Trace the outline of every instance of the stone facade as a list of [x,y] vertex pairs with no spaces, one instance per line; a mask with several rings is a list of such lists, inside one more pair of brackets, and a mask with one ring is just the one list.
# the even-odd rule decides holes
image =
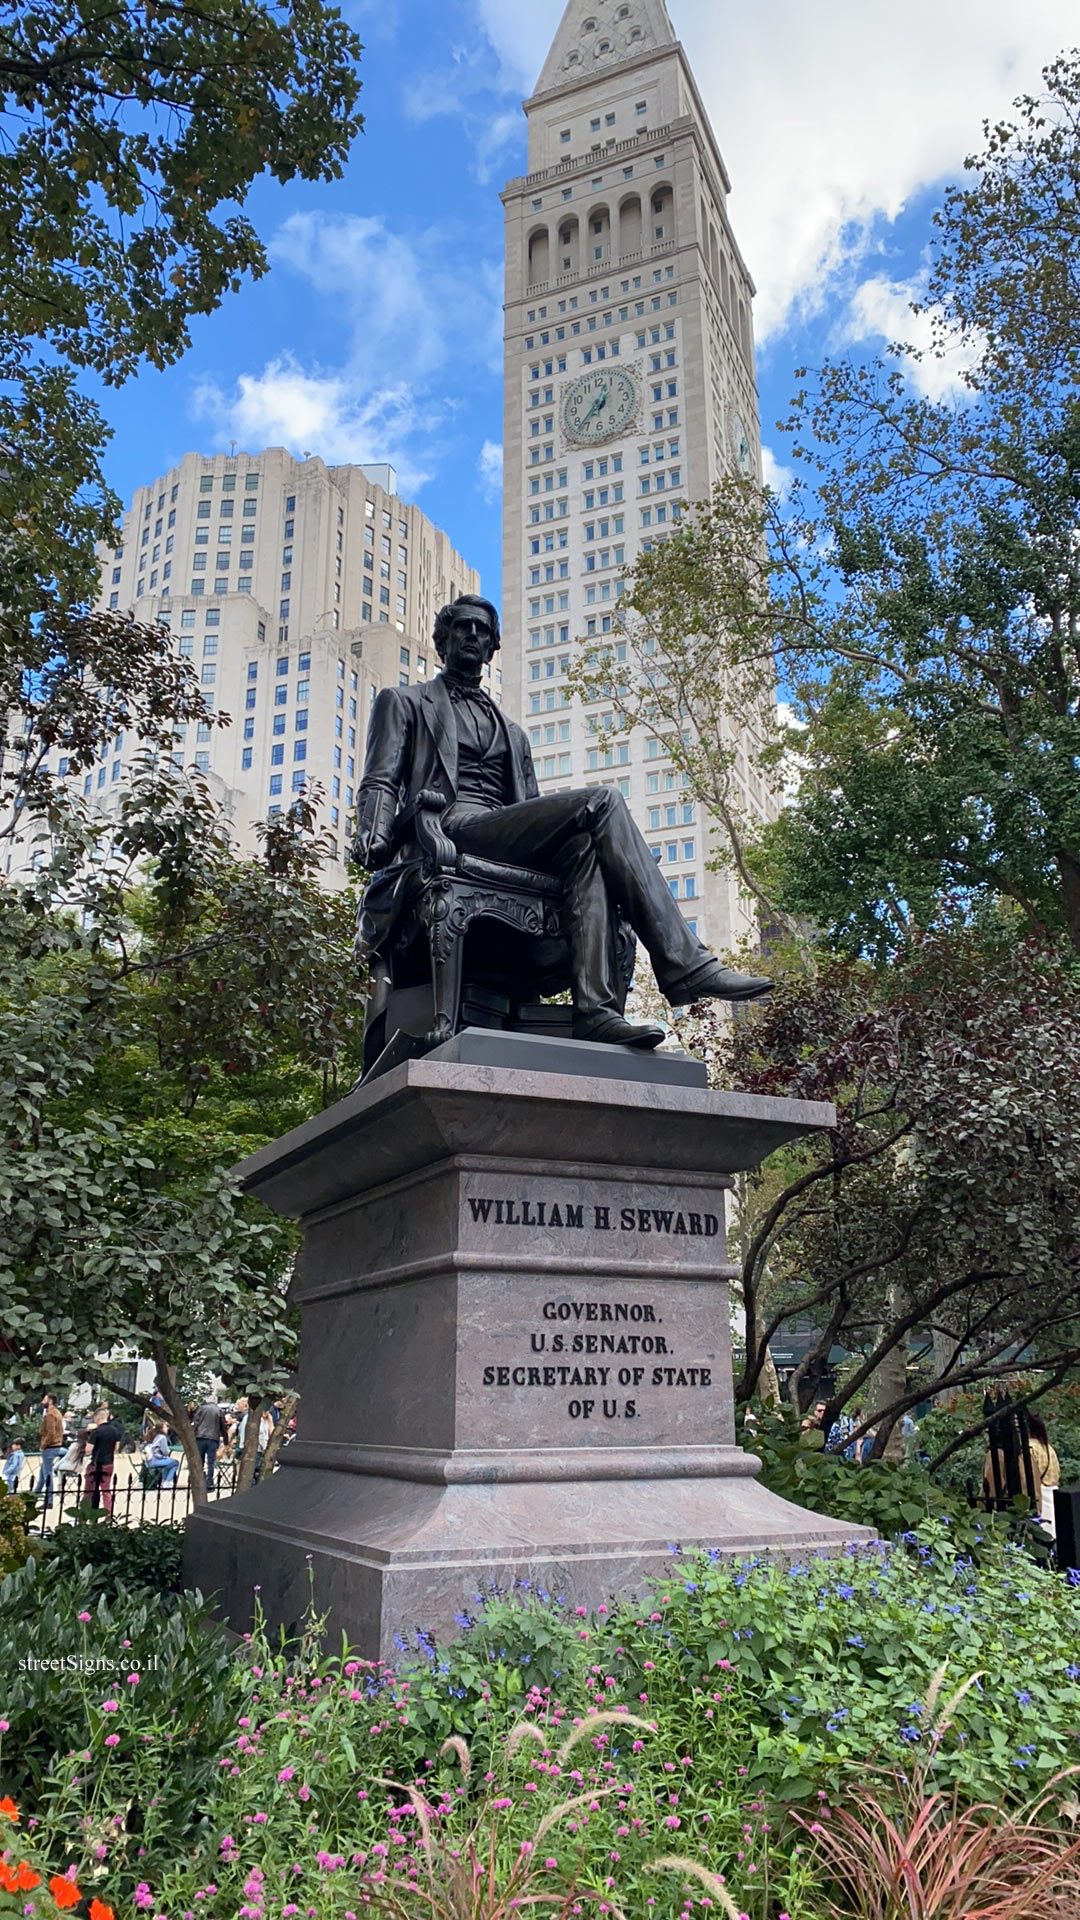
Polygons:
[[[123,518],[120,547],[102,551],[99,605],[170,624],[178,653],[190,659],[211,705],[231,716],[232,726],[179,729],[176,739],[176,763],[199,769],[230,813],[236,839],[244,852],[256,851],[255,823],[289,804],[298,789],[317,783],[324,794],[322,819],[335,848],[323,875],[328,886],[343,886],[354,789],[361,775],[368,714],[378,688],[424,679],[438,669],[430,635],[437,608],[461,592],[479,592],[479,576],[419,508],[398,498],[392,467],[326,466],[318,457],[300,461],[276,447],[257,455],[185,455],[180,464],[137,490]],[[115,803],[139,746],[131,736],[117,740],[96,769],[83,777],[83,792],[106,810]],[[31,836],[9,856],[9,873],[16,874],[28,856]],[[487,676],[491,692],[501,698],[501,656]]]
[[[529,172],[505,188],[504,607],[506,700],[529,733],[543,791],[603,782],[619,785],[684,911],[708,945],[723,950],[754,929],[753,918],[731,877],[707,874],[708,824],[683,797],[661,741],[640,730],[609,743],[595,731],[605,708],[573,706],[564,686],[574,639],[611,634],[618,658],[617,613],[620,568],[672,530],[682,500],[700,500],[730,467],[761,474],[751,312],[754,288],[727,218],[729,179],[686,58],[661,0],[570,0],[532,98],[526,102]],[[601,375],[612,382],[607,431],[591,445],[572,428],[579,383]],[[749,812],[769,817],[772,804],[737,740],[739,798]]]

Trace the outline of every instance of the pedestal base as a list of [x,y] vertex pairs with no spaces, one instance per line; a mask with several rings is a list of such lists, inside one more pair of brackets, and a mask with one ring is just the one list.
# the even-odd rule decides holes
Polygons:
[[255,1587],[271,1626],[297,1627],[311,1603],[364,1657],[394,1659],[398,1636],[449,1635],[483,1590],[524,1579],[579,1606],[637,1594],[679,1548],[704,1547],[728,1556],[829,1552],[870,1533],[790,1505],[754,1483],[759,1462],[735,1446],[723,1198],[732,1174],[835,1116],[827,1106],[712,1091],[686,1082],[691,1063],[655,1061],[646,1080],[612,1078],[617,1049],[513,1037],[513,1065],[499,1064],[500,1034],[398,1066],[245,1163],[246,1190],[304,1224],[304,1248],[293,1293],[302,1310],[299,1434],[265,1484],[194,1514],[188,1522],[185,1573],[242,1630],[250,1624]]
[[837,1551],[872,1532],[805,1511],[771,1494],[753,1479],[759,1463],[738,1448],[718,1449],[710,1478],[681,1473],[646,1480],[637,1460],[634,1479],[435,1485],[303,1467],[275,1474],[264,1486],[195,1514],[188,1524],[188,1566],[205,1592],[215,1588],[226,1600],[230,1623],[240,1631],[250,1627],[255,1588],[269,1620],[295,1630],[312,1600],[363,1657],[395,1663],[400,1657],[399,1635],[409,1639],[421,1628],[446,1641],[459,1631],[460,1615],[475,1613],[480,1594],[527,1580],[532,1588],[590,1608],[637,1594],[670,1563],[674,1546],[710,1548],[731,1559],[767,1553],[790,1560]]

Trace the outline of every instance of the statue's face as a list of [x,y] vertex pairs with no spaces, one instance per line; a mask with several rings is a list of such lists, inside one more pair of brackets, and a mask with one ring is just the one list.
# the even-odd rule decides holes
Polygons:
[[490,659],[494,650],[494,631],[490,617],[484,609],[479,607],[465,606],[454,617],[445,641],[445,665],[450,671],[467,676],[477,675]]

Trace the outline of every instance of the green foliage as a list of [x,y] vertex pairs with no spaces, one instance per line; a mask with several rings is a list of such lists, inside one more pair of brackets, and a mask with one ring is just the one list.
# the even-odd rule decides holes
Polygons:
[[[692,1011],[679,1030],[686,1046],[709,1060],[713,1085],[835,1103],[838,1125],[812,1134],[745,1181],[740,1197],[740,1286],[751,1339],[738,1395],[744,1401],[756,1391],[768,1335],[799,1314],[819,1328],[822,1353],[839,1341],[858,1359],[830,1399],[829,1420],[842,1405],[865,1404],[878,1428],[926,1394],[1009,1376],[1020,1344],[1046,1364],[1071,1365],[1079,1349],[1080,1261],[1071,1222],[1080,1201],[1080,1003],[1071,960],[1037,942],[988,941],[964,928],[910,942],[887,972],[849,959],[824,960],[813,978],[788,970],[754,1021],[732,1023]],[[926,1356],[915,1380],[906,1378],[909,1336],[919,1336]],[[948,1338],[931,1346],[928,1328],[947,1330]]]
[[810,913],[845,950],[888,954],[914,925],[932,925],[960,904],[976,918],[1006,908],[1022,925],[1062,935],[1080,952],[1080,803],[1074,769],[1080,742],[1080,665],[1075,642],[1080,604],[1073,554],[1080,428],[1075,372],[1080,360],[1080,306],[1075,297],[1076,184],[1080,176],[1080,58],[1073,52],[1046,69],[1043,98],[1018,100],[1015,120],[986,128],[986,150],[969,162],[970,182],[948,193],[938,217],[926,302],[936,314],[933,353],[964,365],[962,392],[938,402],[915,397],[918,352],[900,343],[878,364],[829,363],[797,395],[791,424],[807,474],[788,510],[808,543],[796,557],[790,533],[777,543],[774,574],[789,677],[800,689],[799,752],[806,770],[797,805],[768,835],[770,870],[788,913]]
[[6,452],[0,479],[0,533],[4,555],[0,648],[26,642],[46,609],[63,616],[89,599],[98,584],[94,539],[113,539],[116,503],[104,485],[99,464],[106,430],[96,405],[78,392],[72,370],[86,368],[115,385],[144,363],[167,366],[188,346],[190,317],[212,312],[246,275],[266,272],[265,249],[242,210],[250,187],[265,172],[279,181],[336,179],[362,120],[357,111],[359,42],[335,9],[315,0],[231,5],[222,0],[158,0],[154,6],[82,4],[74,9],[60,0],[18,0],[0,24],[0,109],[6,134],[0,159],[0,436]]
[[895,1540],[933,1522],[946,1527],[955,1550],[970,1556],[976,1562],[997,1558],[1005,1541],[1013,1537],[1039,1560],[1048,1559],[1048,1540],[1016,1518],[988,1514],[969,1505],[963,1490],[935,1482],[919,1464],[875,1461],[860,1465],[822,1447],[820,1431],[801,1435],[797,1420],[791,1415],[763,1421],[753,1435],[744,1437],[744,1446],[762,1459],[762,1484],[773,1492],[809,1510],[875,1529],[885,1540]]
[[[1058,1454],[1063,1487],[1080,1483],[1080,1381],[1074,1378],[1039,1394],[1032,1407],[1046,1424],[1050,1441]],[[919,1452],[931,1464],[953,1439],[983,1421],[983,1395],[973,1392],[950,1395],[948,1401],[934,1406],[920,1423]],[[935,1476],[945,1486],[964,1486],[969,1482],[980,1483],[987,1438],[982,1432],[936,1469]],[[1036,1391],[1042,1383],[1039,1375],[1008,1376],[1002,1389],[1016,1400]]]
[[111,1607],[142,1592],[161,1596],[166,1608],[182,1590],[184,1524],[180,1523],[145,1524],[137,1527],[114,1525],[101,1518],[59,1526],[47,1536],[42,1555],[41,1578],[70,1585],[78,1583],[88,1607],[103,1597]]
[[[917,931],[957,918],[1066,938],[1080,953],[1080,577],[1074,564],[1080,441],[1080,303],[1076,300],[1077,184],[1080,179],[1080,56],[1070,52],[1046,71],[1043,98],[1020,100],[1015,120],[987,128],[986,150],[969,163],[970,181],[946,194],[930,254],[927,304],[934,319],[932,357],[952,359],[928,379],[921,352],[899,341],[877,360],[837,360],[807,374],[791,405],[796,480],[782,502],[749,479],[726,478],[630,571],[618,636],[583,647],[577,690],[606,706],[599,730],[642,725],[659,735],[716,833],[715,859],[733,865],[768,925],[781,927],[812,969],[809,926],[842,951],[886,960]],[[761,832],[761,806],[751,806],[732,742],[746,731],[750,796],[777,780],[784,746],[801,776],[796,800]],[[786,731],[770,705],[777,682],[794,694]]]
[[[880,1546],[793,1566],[678,1555],[647,1599],[588,1612],[535,1591],[490,1596],[450,1647],[422,1636],[397,1675],[342,1651],[320,1652],[315,1632],[285,1652],[261,1631],[232,1659],[212,1632],[195,1652],[175,1624],[181,1673],[154,1678],[160,1693],[80,1681],[86,1701],[68,1699],[53,1766],[20,1764],[24,1814],[34,1813],[42,1858],[90,1867],[117,1906],[143,1881],[161,1912],[194,1910],[213,1883],[221,1912],[252,1903],[253,1876],[268,1910],[281,1898],[336,1920],[424,1865],[412,1789],[428,1804],[442,1846],[468,1851],[470,1835],[482,1829],[499,1885],[533,1845],[556,1900],[593,1894],[631,1912],[680,1913],[684,1880],[652,1881],[656,1857],[678,1853],[717,1873],[750,1920],[820,1920],[827,1891],[788,1809],[847,1804],[873,1769],[888,1788],[896,1770],[918,1773],[960,1801],[1021,1806],[1078,1755],[1080,1591],[999,1543],[973,1562],[938,1521],[895,1549]],[[78,1592],[28,1568],[0,1591],[0,1618],[18,1630],[4,1665],[14,1672],[22,1648],[70,1644]],[[94,1648],[146,1640],[139,1606],[100,1602],[88,1631]],[[39,1688],[48,1724],[62,1710],[53,1675],[19,1673],[19,1688]],[[32,1740],[33,1706],[19,1691],[18,1753]],[[109,1819],[132,1806],[146,1814],[137,1836]],[[185,1737],[194,1742],[190,1776],[175,1782]],[[107,1849],[102,1865],[85,1858],[100,1831]],[[14,1783],[5,1734],[0,1791]],[[109,1732],[117,1737],[103,1773],[98,1749]],[[120,1694],[118,1711],[103,1716],[100,1702]],[[941,1723],[940,1703],[966,1686]],[[154,1645],[164,1631],[159,1612],[149,1628]]]
[[[185,1594],[179,1600],[145,1589],[134,1597],[92,1598],[98,1575],[60,1574],[47,1562],[34,1558],[0,1582],[0,1667],[6,1675],[0,1760],[6,1789],[31,1809],[50,1794],[50,1777],[71,1758],[79,1765],[86,1750],[91,1752],[90,1772],[99,1785],[107,1758],[112,1809],[120,1813],[122,1831],[131,1806],[140,1812],[114,1844],[119,1852],[135,1846],[142,1821],[173,1835],[177,1847],[186,1846],[203,1821],[222,1744],[228,1736],[234,1705],[229,1689],[234,1660],[224,1636],[202,1623],[200,1596]],[[130,1788],[122,1756],[109,1753],[105,1743],[118,1714],[103,1703],[114,1699],[137,1716],[142,1730],[151,1730],[154,1750],[154,1805]]]
[[32,1551],[30,1528],[36,1508],[36,1501],[31,1494],[5,1494],[0,1494],[0,1575],[4,1575],[25,1563]]
[[263,858],[241,860],[232,852],[219,812],[200,782],[148,767],[122,798],[119,830],[68,821],[33,886],[0,895],[0,1095],[8,1118],[7,1149],[0,1172],[0,1269],[7,1340],[0,1366],[15,1395],[79,1378],[101,1344],[101,1327],[167,1366],[181,1362],[217,1372],[241,1387],[280,1388],[293,1358],[295,1334],[283,1301],[295,1237],[290,1227],[237,1196],[230,1166],[337,1095],[339,1070],[353,1078],[361,1042],[362,1011],[350,955],[351,902],[318,884],[322,844],[315,830],[316,795],[268,827]]

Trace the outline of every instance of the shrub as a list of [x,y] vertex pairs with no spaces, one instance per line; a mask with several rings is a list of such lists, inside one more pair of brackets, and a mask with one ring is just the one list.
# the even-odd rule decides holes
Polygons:
[[[666,1920],[703,1892],[694,1868],[714,1876],[751,1920],[823,1920],[822,1870],[789,1816],[792,1806],[851,1804],[875,1767],[884,1782],[934,1763],[934,1790],[1017,1808],[1080,1755],[1080,1590],[992,1540],[976,1566],[938,1522],[905,1540],[792,1567],[677,1553],[649,1602],[587,1612],[533,1592],[490,1596],[449,1648],[423,1636],[397,1672],[321,1648],[313,1630],[287,1651],[261,1633],[204,1679],[200,1652],[185,1653],[178,1636],[193,1626],[186,1599],[168,1626],[177,1634],[177,1679],[127,1691],[111,1719],[91,1682],[78,1724],[64,1724],[57,1760],[34,1779],[35,1845],[50,1864],[98,1875],[104,1893],[160,1913],[315,1910],[319,1920],[344,1920],[381,1870],[406,1902],[425,1870],[418,1792],[448,1859],[474,1857],[502,1887],[552,1809],[584,1792],[543,1859],[540,1907],[576,1902]],[[41,1645],[55,1629],[41,1624],[49,1587],[28,1568],[12,1578],[25,1644]],[[950,1688],[971,1679],[942,1738],[927,1728],[926,1691],[948,1655]],[[131,1637],[136,1609],[100,1602],[111,1643]],[[50,1676],[33,1675],[50,1726],[58,1715]],[[17,1735],[25,1748],[32,1707],[24,1700]],[[178,1781],[193,1744],[195,1780]],[[473,1765],[466,1778],[458,1765],[466,1745]],[[105,1771],[99,1748],[115,1734]]]
[[36,1509],[36,1502],[31,1494],[2,1494],[0,1498],[0,1575],[6,1574],[25,1562],[33,1550],[29,1529]]
[[[149,1801],[155,1798],[154,1819],[170,1825],[178,1844],[203,1820],[211,1795],[218,1757],[235,1721],[238,1669],[224,1634],[202,1622],[202,1597],[188,1593],[177,1603],[149,1592],[117,1603],[90,1598],[91,1577],[53,1578],[46,1562],[32,1559],[0,1582],[0,1671],[5,1675],[1,1756],[3,1787],[35,1814],[67,1756],[88,1754],[94,1780],[108,1757],[109,1801],[133,1835],[146,1821]],[[127,1749],[105,1752],[109,1734],[130,1724],[138,1726],[141,1765],[132,1769]],[[119,1711],[105,1709],[106,1699],[118,1700]]]
[[144,1590],[162,1596],[169,1605],[182,1588],[183,1546],[184,1531],[182,1522],[127,1527],[113,1524],[105,1517],[60,1526],[46,1538],[43,1557],[46,1577],[68,1581],[80,1576],[87,1604],[103,1597],[111,1603]]
[[1019,1508],[1015,1515],[996,1515],[971,1507],[961,1486],[945,1486],[930,1478],[921,1464],[913,1462],[873,1462],[862,1465],[844,1459],[842,1453],[823,1451],[819,1435],[802,1436],[793,1415],[787,1413],[762,1422],[756,1434],[744,1436],[744,1445],[762,1459],[762,1484],[777,1494],[812,1511],[826,1513],[854,1524],[872,1527],[890,1541],[931,1521],[947,1525],[955,1547],[980,1559],[985,1549],[996,1554],[998,1542],[1012,1538],[1039,1560],[1049,1555],[1049,1539]]

